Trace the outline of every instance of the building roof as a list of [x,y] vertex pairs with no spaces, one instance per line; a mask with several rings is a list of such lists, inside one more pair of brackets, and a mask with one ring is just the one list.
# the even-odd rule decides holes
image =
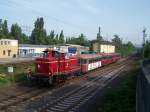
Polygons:
[[19,40],[11,39],[0,39],[0,41],[17,41]]
[[19,44],[19,47],[28,47],[41,48],[45,48],[56,47],[53,45],[38,45],[26,44]]
[[93,40],[92,43],[97,43],[110,45],[114,45],[114,43],[109,41],[103,41]]

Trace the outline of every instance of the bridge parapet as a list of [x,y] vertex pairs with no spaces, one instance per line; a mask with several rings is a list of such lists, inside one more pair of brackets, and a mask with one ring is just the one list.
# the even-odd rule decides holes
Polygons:
[[137,81],[136,96],[136,112],[150,112],[150,60],[144,60],[143,62],[142,60],[141,67],[141,71],[142,71],[140,75],[138,77]]

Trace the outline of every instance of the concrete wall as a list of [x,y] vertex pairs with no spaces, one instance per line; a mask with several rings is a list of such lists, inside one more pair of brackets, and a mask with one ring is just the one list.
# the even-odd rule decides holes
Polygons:
[[2,39],[0,41],[0,58],[8,58],[17,57],[18,49],[18,40],[3,39]]

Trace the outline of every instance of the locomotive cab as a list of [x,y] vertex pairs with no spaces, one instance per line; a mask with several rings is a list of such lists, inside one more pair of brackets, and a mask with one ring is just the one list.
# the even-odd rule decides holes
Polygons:
[[64,80],[65,79],[67,75],[75,73],[79,73],[80,71],[80,64],[78,62],[78,57],[76,56],[68,56],[67,53],[57,51],[49,49],[43,52],[43,56],[39,58],[36,59],[36,72],[35,70],[36,74],[34,75],[32,75],[32,77],[38,80],[42,80],[47,82],[48,81],[50,85],[51,83],[52,85],[53,81]]
[[47,81],[51,84],[53,81],[53,75],[57,73],[58,71],[58,65],[59,53],[56,51],[50,49],[46,49],[48,50],[43,51],[43,53],[42,57],[38,58],[36,58],[35,63],[36,63],[35,66],[35,70],[36,74],[32,75],[32,77],[31,78],[36,80],[40,80],[41,82],[41,80],[45,82],[47,82]]

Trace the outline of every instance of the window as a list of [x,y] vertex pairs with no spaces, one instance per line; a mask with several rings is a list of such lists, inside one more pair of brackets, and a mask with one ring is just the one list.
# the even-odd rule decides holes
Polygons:
[[10,45],[10,41],[8,41],[8,45]]
[[78,64],[81,64],[81,59],[78,59]]
[[4,44],[7,45],[7,41],[4,41]]
[[82,59],[81,62],[82,64],[86,64],[88,62],[84,59]]
[[48,52],[44,52],[43,55],[44,58],[48,58]]
[[3,50],[3,54],[4,56],[6,52],[4,51],[6,50]]
[[60,58],[58,57],[60,57],[60,53],[56,51],[52,51],[52,57]]
[[11,50],[8,50],[8,56],[10,56],[11,52]]
[[3,41],[1,41],[1,45],[3,45]]

